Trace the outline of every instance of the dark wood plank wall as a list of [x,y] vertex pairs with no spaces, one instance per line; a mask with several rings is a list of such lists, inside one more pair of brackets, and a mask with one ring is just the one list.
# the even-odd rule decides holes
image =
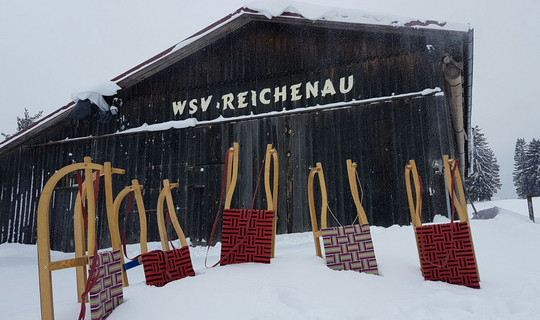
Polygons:
[[[355,213],[347,182],[345,160],[351,158],[359,163],[358,172],[362,182],[364,203],[370,222],[375,225],[409,224],[409,219],[403,176],[403,165],[411,158],[416,159],[424,182],[424,221],[430,220],[434,214],[447,212],[442,174],[437,171],[437,163],[445,153],[453,154],[453,137],[446,96],[429,96],[413,99],[395,99],[391,101],[336,110],[306,113],[164,131],[99,137],[116,131],[185,117],[174,116],[171,105],[173,101],[246,91],[310,81],[338,80],[342,76],[355,75],[355,87],[350,93],[271,106],[257,106],[253,112],[258,113],[354,99],[362,99],[418,91],[437,86],[444,88],[440,62],[445,52],[463,46],[463,35],[450,32],[414,31],[396,28],[384,33],[379,30],[344,30],[260,22],[253,22],[149,78],[119,92],[124,101],[120,117],[107,123],[72,121],[56,127],[19,148],[0,156],[1,163],[14,163],[0,168],[0,242],[35,243],[35,213],[41,188],[55,170],[89,155],[98,163],[111,161],[113,166],[126,169],[127,175],[114,177],[116,194],[135,177],[145,186],[143,192],[148,219],[150,240],[157,240],[156,203],[163,178],[181,184],[173,193],[181,225],[195,244],[207,240],[219,200],[225,150],[235,141],[240,143],[240,173],[233,203],[235,207],[249,207],[267,142],[273,143],[278,150],[280,163],[279,218],[278,229],[280,233],[310,230],[307,202],[307,177],[310,166],[322,161],[328,186],[330,206],[342,224],[352,222]],[[72,175],[56,190],[51,207],[51,244],[54,249],[69,251],[73,248],[72,206],[77,192]],[[128,242],[139,241],[137,214],[131,213],[128,225]],[[105,216],[98,220],[101,246],[110,245]],[[220,114],[218,108],[209,108],[208,112],[195,114],[199,120],[216,118]],[[260,189],[255,207],[265,209],[264,190]],[[239,115],[243,110],[227,110],[225,116]],[[104,212],[103,194],[100,194],[100,212]],[[78,140],[63,140],[67,137],[88,137]]]
[[[32,243],[35,239],[35,226],[33,216],[43,181],[53,174],[52,166],[59,168],[88,155],[92,156],[95,162],[111,161],[115,167],[126,168],[126,175],[114,177],[115,194],[136,177],[144,186],[144,197],[149,226],[150,240],[157,240],[156,203],[163,179],[181,183],[173,192],[179,218],[187,234],[196,244],[207,239],[219,203],[224,152],[235,141],[240,142],[240,175],[233,202],[234,207],[249,207],[264,154],[266,143],[273,143],[279,151],[279,233],[307,231],[310,227],[307,203],[307,177],[310,166],[322,161],[327,183],[330,207],[342,223],[351,223],[354,218],[354,209],[346,179],[345,159],[350,158],[358,162],[365,206],[370,222],[375,225],[408,224],[409,220],[403,177],[403,165],[411,158],[416,159],[424,182],[424,220],[429,221],[435,213],[446,213],[446,205],[442,174],[433,170],[433,161],[440,161],[442,154],[452,152],[448,129],[449,118],[444,97],[430,96],[411,100],[404,99],[378,104],[225,124],[159,132],[115,136],[104,139],[97,138],[80,142],[74,141],[20,150],[21,156],[21,173],[20,181],[35,181],[29,190],[22,193],[13,190],[10,194],[19,195],[20,200],[12,201],[2,196],[2,208],[9,206],[17,213],[14,221],[2,220],[3,235],[2,241]],[[65,184],[56,189],[51,207],[51,235],[53,249],[72,250],[73,227],[72,207],[78,188],[72,187],[75,177],[71,176]],[[104,210],[103,195],[101,191],[99,198],[100,217],[98,221],[101,246],[108,246],[110,242]],[[132,212],[128,226],[129,242],[138,242],[138,215]],[[25,171],[26,165],[32,167],[32,154],[38,154],[43,160],[33,164],[41,173]],[[258,194],[255,208],[266,208],[263,189]],[[429,194],[428,189],[436,190],[435,194]],[[357,125],[366,121],[372,125]],[[334,226],[334,222],[330,217],[329,223]],[[125,214],[122,207],[120,218]]]

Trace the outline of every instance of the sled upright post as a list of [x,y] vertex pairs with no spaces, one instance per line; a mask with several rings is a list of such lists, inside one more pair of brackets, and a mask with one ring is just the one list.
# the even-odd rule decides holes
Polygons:
[[367,217],[360,200],[356,179],[356,173],[357,163],[353,163],[351,159],[347,159],[346,162],[349,183],[352,196],[357,210],[357,214],[360,224],[369,224]]
[[327,228],[327,209],[328,211],[327,194],[326,185],[323,171],[321,162],[317,162],[315,167],[311,169],[308,179],[308,200],[315,247],[316,255],[322,258],[322,253],[319,239],[322,235],[320,230],[318,226],[316,210],[314,196],[314,180],[316,175],[318,175],[320,187],[321,195],[321,229]]
[[[278,155],[276,149],[272,147],[272,144],[267,144],[265,159],[265,167],[264,171],[265,185],[265,190],[267,201],[267,210],[273,211],[274,213],[272,229],[272,243],[271,258],[274,258],[275,254],[275,240],[277,229],[277,211],[278,189],[278,180],[279,170]],[[273,177],[272,186],[271,188],[270,178],[271,162],[273,162]]]
[[237,142],[233,142],[233,147],[229,148],[228,153],[227,166],[226,189],[226,195],[224,209],[230,209],[230,204],[231,206],[232,199],[236,185],[238,176],[239,150],[239,145]]

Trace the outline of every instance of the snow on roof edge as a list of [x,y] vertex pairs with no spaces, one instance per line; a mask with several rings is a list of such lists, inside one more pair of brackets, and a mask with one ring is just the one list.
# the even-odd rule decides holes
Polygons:
[[473,28],[471,25],[446,21],[442,21],[413,19],[406,17],[380,14],[356,9],[350,9],[335,7],[315,5],[294,1],[258,1],[247,4],[245,8],[261,13],[270,19],[289,13],[295,14],[306,19],[314,21],[322,20],[327,21],[360,24],[367,24],[398,27],[406,27],[436,29],[440,29],[465,32]]

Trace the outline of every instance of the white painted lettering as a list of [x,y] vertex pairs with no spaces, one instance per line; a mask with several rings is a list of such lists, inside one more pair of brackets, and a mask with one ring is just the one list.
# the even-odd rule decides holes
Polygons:
[[259,95],[259,100],[260,100],[262,104],[270,104],[271,102],[270,100],[266,98],[266,94],[272,93],[270,88],[266,88],[262,90]]
[[175,115],[181,115],[184,111],[186,104],[187,101],[185,100],[183,101],[181,101],[173,102],[173,110]]
[[334,88],[334,86],[331,80],[329,79],[328,78],[325,82],[323,89],[321,91],[321,96],[323,96],[323,97],[328,94],[334,95],[336,92]]
[[353,87],[354,83],[354,79],[352,74],[348,78],[348,84],[346,89],[345,86],[345,77],[340,78],[340,92],[343,94],[345,94],[351,91]]
[[[288,85],[264,88],[260,91],[254,90],[249,90],[238,93],[227,93],[222,95],[221,100],[213,101],[213,95],[187,100],[172,101],[172,105],[174,116],[180,116],[188,109],[189,114],[194,114],[198,112],[207,112],[211,105],[221,110],[232,109],[242,109],[250,107],[257,107],[258,104],[265,105],[269,105],[274,103],[290,101],[298,101],[304,99],[314,98],[336,95],[336,89],[332,77],[324,80],[324,85],[320,85],[320,81],[315,81],[301,82]],[[353,74],[339,78],[339,92],[342,94],[350,93],[354,89],[355,81]]]
[[206,112],[211,102],[213,96],[211,95],[206,98],[201,98],[201,106],[202,112]]
[[286,86],[282,86],[281,89],[278,87],[275,88],[274,93],[274,102],[282,101],[286,101],[287,93],[287,88]]
[[251,90],[251,105],[255,107],[257,106],[257,92],[255,90]]
[[314,98],[318,96],[318,89],[319,81],[316,81],[312,84],[311,82],[307,82],[305,86],[306,88],[306,99],[310,99],[308,98],[314,97]]
[[290,89],[291,91],[291,101],[296,101],[301,99],[302,97],[302,95],[299,95],[299,88],[301,87],[302,83],[298,83],[298,84],[291,85]]
[[189,112],[190,114],[194,114],[197,110],[198,109],[197,104],[197,99],[192,99],[191,101],[190,99],[189,106]]
[[234,95],[231,93],[229,93],[222,96],[223,106],[223,110],[226,110],[227,108],[234,109],[234,107],[232,103],[234,98]]
[[246,101],[246,97],[248,93],[247,90],[246,92],[242,92],[237,95],[237,101],[238,103],[237,108],[239,109],[244,108],[248,106],[248,104]]

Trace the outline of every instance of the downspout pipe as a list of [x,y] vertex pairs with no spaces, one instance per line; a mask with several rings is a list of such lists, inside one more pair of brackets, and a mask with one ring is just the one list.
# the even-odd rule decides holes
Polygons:
[[465,131],[464,119],[463,93],[462,66],[448,55],[446,55],[443,60],[443,71],[445,78],[449,85],[450,89],[450,96],[451,112],[454,131],[456,138],[459,163],[459,170],[463,175],[465,171],[465,164],[466,160],[465,153],[465,140],[467,139]]

